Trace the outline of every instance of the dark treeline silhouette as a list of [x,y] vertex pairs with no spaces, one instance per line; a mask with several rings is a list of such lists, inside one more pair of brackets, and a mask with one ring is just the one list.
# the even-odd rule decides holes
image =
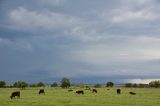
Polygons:
[[3,81],[0,81],[0,88],[2,88],[6,87],[6,83],[3,79]]
[[[58,83],[54,81],[50,84],[45,84],[44,82],[32,83],[27,83],[26,81],[22,81],[22,80],[14,82],[12,85],[7,84],[6,81],[2,80],[0,80],[0,88],[9,88],[13,87],[17,88],[24,89],[27,87],[44,87],[46,86],[55,87],[68,88],[72,86],[73,87],[77,87],[89,89],[91,87],[97,88],[106,87],[112,87],[117,85],[115,84],[114,83],[110,81],[105,84],[106,85],[98,83],[94,85],[93,84],[91,85],[87,85],[82,83],[72,84],[71,83],[70,79],[65,77],[59,82],[61,83]],[[160,81],[156,80],[157,81],[152,81],[148,84],[144,84],[128,83],[122,84],[121,86],[128,88],[132,87],[133,88],[153,88],[151,87],[156,88],[160,88]]]
[[150,87],[149,84],[142,84],[130,83],[126,83],[125,86],[127,88],[149,88]]

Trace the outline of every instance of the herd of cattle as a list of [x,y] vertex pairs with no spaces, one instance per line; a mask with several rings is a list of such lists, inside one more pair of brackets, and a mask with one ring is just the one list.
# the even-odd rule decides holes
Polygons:
[[[15,91],[14,93],[13,91],[10,97],[11,99],[16,97],[19,98],[20,98],[20,91]],[[78,90],[74,93],[79,94],[84,94],[84,91],[82,90]],[[44,89],[40,89],[38,93],[40,95],[41,94],[45,94],[45,93]],[[93,92],[91,93],[98,93],[97,89],[90,89],[89,90]],[[116,90],[117,94],[121,94],[121,89],[118,89]],[[129,94],[133,95],[137,95],[136,94],[135,92],[129,92]],[[71,89],[68,90],[69,92],[74,90]],[[109,90],[108,88],[107,90]]]

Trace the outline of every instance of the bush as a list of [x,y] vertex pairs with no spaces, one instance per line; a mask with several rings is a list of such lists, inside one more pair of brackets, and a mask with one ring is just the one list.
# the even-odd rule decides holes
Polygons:
[[4,81],[0,81],[0,88],[2,88],[6,87],[6,82]]
[[132,87],[137,88],[138,86],[135,82],[132,86]]
[[39,82],[38,84],[37,82],[37,87],[45,87],[45,84],[43,82]]
[[132,83],[127,83],[126,82],[125,87],[132,87]]
[[51,85],[51,87],[58,87],[58,84],[55,82],[54,81]]
[[97,88],[101,88],[103,86],[100,84],[95,84],[94,87]]
[[13,86],[16,87],[23,89],[24,89],[28,86],[27,82],[23,81],[18,81],[16,82],[15,82]]

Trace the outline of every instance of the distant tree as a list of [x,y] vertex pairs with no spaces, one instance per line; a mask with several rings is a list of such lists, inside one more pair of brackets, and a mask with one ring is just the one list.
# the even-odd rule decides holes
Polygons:
[[37,87],[45,87],[45,84],[43,82],[39,82],[38,84],[37,82]]
[[86,85],[85,88],[85,90],[91,90],[90,86]]
[[54,81],[51,85],[51,87],[58,87],[58,84],[55,82]]
[[149,84],[150,88],[151,87],[159,88],[160,86],[160,80],[155,80],[157,81],[151,81]]
[[97,88],[101,88],[103,86],[100,84],[95,84],[94,87]]
[[126,87],[130,88],[128,87],[139,88],[144,88],[148,87],[148,84],[141,84],[131,83],[127,83],[126,82],[125,87]]
[[31,83],[33,84],[29,84],[29,87],[37,87],[37,84]]
[[6,82],[4,81],[0,81],[0,88],[2,88],[6,87]]
[[132,83],[127,83],[126,82],[125,87],[132,87]]
[[138,84],[139,88],[144,88],[148,87],[148,84],[139,84],[139,86]]
[[70,87],[71,84],[69,79],[67,78],[63,78],[61,81],[61,86],[62,88],[66,88]]
[[16,87],[23,89],[25,89],[28,85],[28,83],[24,81],[18,81],[16,82],[15,82],[13,86]]
[[106,85],[106,87],[113,87],[114,85],[114,83],[112,82],[107,82]]
[[137,88],[139,86],[135,83],[131,85],[133,86],[131,87]]

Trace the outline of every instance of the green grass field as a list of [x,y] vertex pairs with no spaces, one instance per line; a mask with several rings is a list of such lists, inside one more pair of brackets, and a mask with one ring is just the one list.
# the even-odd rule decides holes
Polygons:
[[[160,106],[160,89],[142,88],[143,89],[137,88],[129,88],[131,89],[126,88],[122,88],[121,91],[122,94],[118,95],[116,93],[116,89],[114,88],[107,90],[106,88],[102,88],[98,89],[98,93],[97,94],[93,94],[91,91],[85,90],[84,89],[85,94],[83,95],[79,95],[74,92],[79,89],[73,89],[74,91],[69,93],[67,89],[55,88],[45,88],[45,95],[38,95],[38,89],[40,88],[26,88],[26,90],[20,90],[21,94],[21,98],[19,99],[10,99],[11,92],[19,90],[18,88],[2,88],[4,89],[0,89],[0,106]],[[137,93],[137,95],[131,95],[127,92],[132,91]]]

